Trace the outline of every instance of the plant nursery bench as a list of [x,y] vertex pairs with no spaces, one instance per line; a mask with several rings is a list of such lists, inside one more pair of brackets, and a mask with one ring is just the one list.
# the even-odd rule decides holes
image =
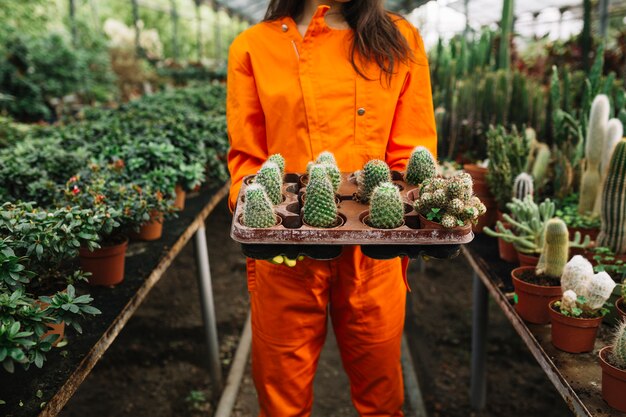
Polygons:
[[3,373],[0,382],[0,398],[7,403],[0,407],[3,416],[54,416],[58,414],[124,327],[149,292],[160,279],[176,257],[194,236],[202,312],[207,335],[210,375],[215,386],[221,389],[222,381],[206,236],[205,220],[221,200],[227,195],[230,185],[228,183],[220,187],[204,188],[186,200],[186,209],[175,219],[166,221],[162,239],[151,242],[138,242],[131,245],[126,259],[125,280],[114,288],[88,287],[94,299],[94,306],[101,310],[102,314],[84,321],[82,337],[70,337],[69,345],[50,351],[47,361],[42,369],[31,367],[28,372],[17,368],[14,374]]
[[501,260],[498,255],[497,240],[483,235],[478,235],[473,242],[463,247],[462,251],[473,269],[473,321],[472,344],[471,385],[471,404],[476,409],[482,409],[486,402],[486,352],[488,325],[489,294],[499,306],[574,414],[579,417],[593,417],[622,416],[623,414],[609,407],[602,398],[601,389],[601,370],[598,357],[598,350],[609,344],[611,333],[607,325],[601,325],[594,351],[586,354],[570,354],[558,350],[551,344],[551,329],[549,325],[526,324],[513,309],[513,287],[510,273],[514,265]]

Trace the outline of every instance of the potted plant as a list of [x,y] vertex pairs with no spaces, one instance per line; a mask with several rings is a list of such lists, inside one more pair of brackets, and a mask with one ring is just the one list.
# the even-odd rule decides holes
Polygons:
[[600,226],[600,217],[587,213],[579,214],[578,207],[578,194],[574,193],[557,202],[558,206],[555,215],[564,220],[567,225],[570,232],[570,239],[573,239],[576,232],[580,232],[582,236],[589,236],[591,241],[595,241],[598,235]]
[[482,226],[476,228],[480,233],[485,225],[491,227],[495,224],[497,215],[496,208],[502,212],[506,210],[506,204],[512,200],[515,182],[519,174],[523,172],[527,163],[529,152],[529,139],[524,135],[520,135],[514,127],[509,134],[503,126],[492,127],[487,134],[487,151],[489,162],[486,178],[492,197],[486,199],[486,197],[480,198],[487,207],[487,215],[481,220]]
[[530,266],[522,266],[513,270],[511,274],[513,283],[517,297],[515,308],[519,315],[526,321],[537,324],[547,324],[550,320],[548,305],[551,301],[558,299],[561,294],[560,277],[568,257],[568,245],[569,245],[567,228],[562,220],[554,218],[548,221],[545,228],[545,243],[542,247],[541,256],[536,267]]
[[606,315],[604,321],[609,324],[614,324],[626,316],[626,304],[624,301],[624,295],[626,295],[626,290],[623,283],[626,282],[626,263],[623,259],[616,257],[614,253],[607,247],[595,247],[585,252],[585,256],[589,259],[594,266],[594,272],[606,272],[618,283],[609,299],[609,304],[616,306],[615,310]]
[[303,214],[303,222],[310,227],[328,228],[336,227],[342,224],[343,220],[338,214],[332,182],[326,170],[325,164],[316,164],[311,167],[309,177],[305,202],[302,210]]
[[[534,193],[534,182],[532,176],[524,172],[522,172],[515,178],[513,186],[513,198],[523,201],[528,196],[533,197]],[[501,237],[497,237],[498,241],[499,255],[502,260],[513,263],[519,263],[519,257],[514,245],[512,242],[508,242]],[[504,220],[502,211],[498,210],[497,213],[497,221],[500,221],[502,225],[501,229],[511,229],[512,227],[509,223]]]
[[549,309],[552,325],[552,342],[554,346],[561,350],[571,353],[589,352],[593,350],[598,328],[608,311],[606,303],[616,284],[606,272],[594,274],[593,267],[590,262],[578,254],[573,257],[564,269],[561,280],[561,286],[563,293],[561,300],[552,302]]
[[404,204],[401,198],[399,190],[392,182],[385,182],[376,187],[370,198],[370,207],[368,216],[364,219],[364,223],[372,227],[380,229],[393,229],[404,225]]
[[612,407],[621,412],[626,412],[626,321],[623,321],[616,330],[612,345],[602,348],[599,353],[600,364],[602,369],[602,395],[605,401]]
[[435,177],[424,181],[418,197],[414,203],[414,208],[418,212],[422,228],[431,229],[446,229],[464,227],[469,227],[476,222],[479,217],[485,213],[486,209],[478,197],[473,194],[472,177],[466,173],[460,173],[450,178]]

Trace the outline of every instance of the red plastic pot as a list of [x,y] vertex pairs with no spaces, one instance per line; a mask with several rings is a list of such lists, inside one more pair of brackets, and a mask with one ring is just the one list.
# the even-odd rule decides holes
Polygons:
[[[49,330],[42,335],[40,339],[44,339],[49,336],[54,335],[58,335],[58,337],[52,345],[55,347],[63,340],[65,332],[65,322],[54,324],[46,324]],[[42,310],[48,307],[49,304],[39,301],[35,301],[39,305]]]
[[[507,262],[514,263],[518,263],[519,261],[518,254],[513,244],[506,242],[503,238],[498,238],[498,243],[499,255],[501,259]],[[509,229],[510,225],[507,223],[502,223],[505,229]]]
[[621,319],[626,319],[626,301],[624,297],[620,297],[620,298],[616,300],[615,307],[616,305],[616,310]]
[[539,257],[534,255],[530,255],[517,251],[518,258],[520,265],[521,266],[536,267],[538,263],[539,259]]
[[163,225],[163,217],[162,213],[153,212],[151,215],[151,220],[142,225],[138,233],[133,234],[133,238],[140,240],[147,241],[152,241],[160,239],[162,235]]
[[570,317],[562,314],[554,309],[553,306],[556,301],[552,301],[549,306],[549,310],[551,321],[552,344],[558,349],[570,353],[578,353],[589,352],[593,350],[597,334],[598,329],[602,322],[603,317],[599,317],[591,319]]
[[481,167],[475,164],[465,164],[463,167],[464,171],[468,173],[472,177],[473,183],[473,188],[474,194],[478,196],[481,200],[484,198],[493,198],[493,197],[489,189],[486,177],[488,171],[487,168]]
[[600,350],[599,354],[601,369],[602,367],[602,398],[613,408],[622,412],[626,412],[626,370],[622,370],[610,364],[607,359],[612,349],[610,345]]
[[515,309],[522,319],[528,322],[538,324],[548,324],[550,321],[550,314],[548,310],[550,302],[561,299],[561,286],[541,286],[529,283],[524,281],[519,278],[524,271],[535,271],[536,267],[522,266],[513,270],[511,273],[513,283],[518,300]]
[[174,208],[175,207],[182,211],[185,208],[186,192],[181,185],[176,185],[175,192],[176,196],[174,204]]
[[91,273],[88,284],[102,286],[110,286],[118,284],[123,281],[124,277],[125,257],[128,245],[128,238],[125,241],[117,245],[104,247],[97,249],[92,252],[85,248],[81,248],[79,252],[80,262],[83,270]]
[[584,241],[585,236],[589,236],[591,240],[592,241],[596,241],[599,233],[599,228],[569,228],[568,231],[569,229],[570,240],[573,240],[575,236],[576,232],[580,232],[582,238]]

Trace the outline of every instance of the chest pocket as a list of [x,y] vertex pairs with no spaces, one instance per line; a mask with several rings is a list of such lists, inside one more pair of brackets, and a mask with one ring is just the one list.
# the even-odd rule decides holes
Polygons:
[[359,76],[355,77],[355,107],[354,111],[355,119],[355,146],[368,152],[371,157],[384,159],[386,149],[398,99],[399,93],[397,77],[393,77],[391,85],[387,85],[386,79],[380,80],[378,74],[369,80]]

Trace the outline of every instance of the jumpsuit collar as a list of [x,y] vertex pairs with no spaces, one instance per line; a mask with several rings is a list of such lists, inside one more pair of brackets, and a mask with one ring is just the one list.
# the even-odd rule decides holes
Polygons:
[[[312,36],[332,30],[326,23],[325,18],[326,13],[330,10],[330,6],[326,5],[319,5],[310,22],[304,37],[300,33],[298,29],[297,24],[294,19],[290,16],[283,17],[280,22],[283,27],[283,32],[287,32],[290,36],[295,37],[298,41],[302,41],[310,36]],[[285,26],[288,30],[284,30]]]

